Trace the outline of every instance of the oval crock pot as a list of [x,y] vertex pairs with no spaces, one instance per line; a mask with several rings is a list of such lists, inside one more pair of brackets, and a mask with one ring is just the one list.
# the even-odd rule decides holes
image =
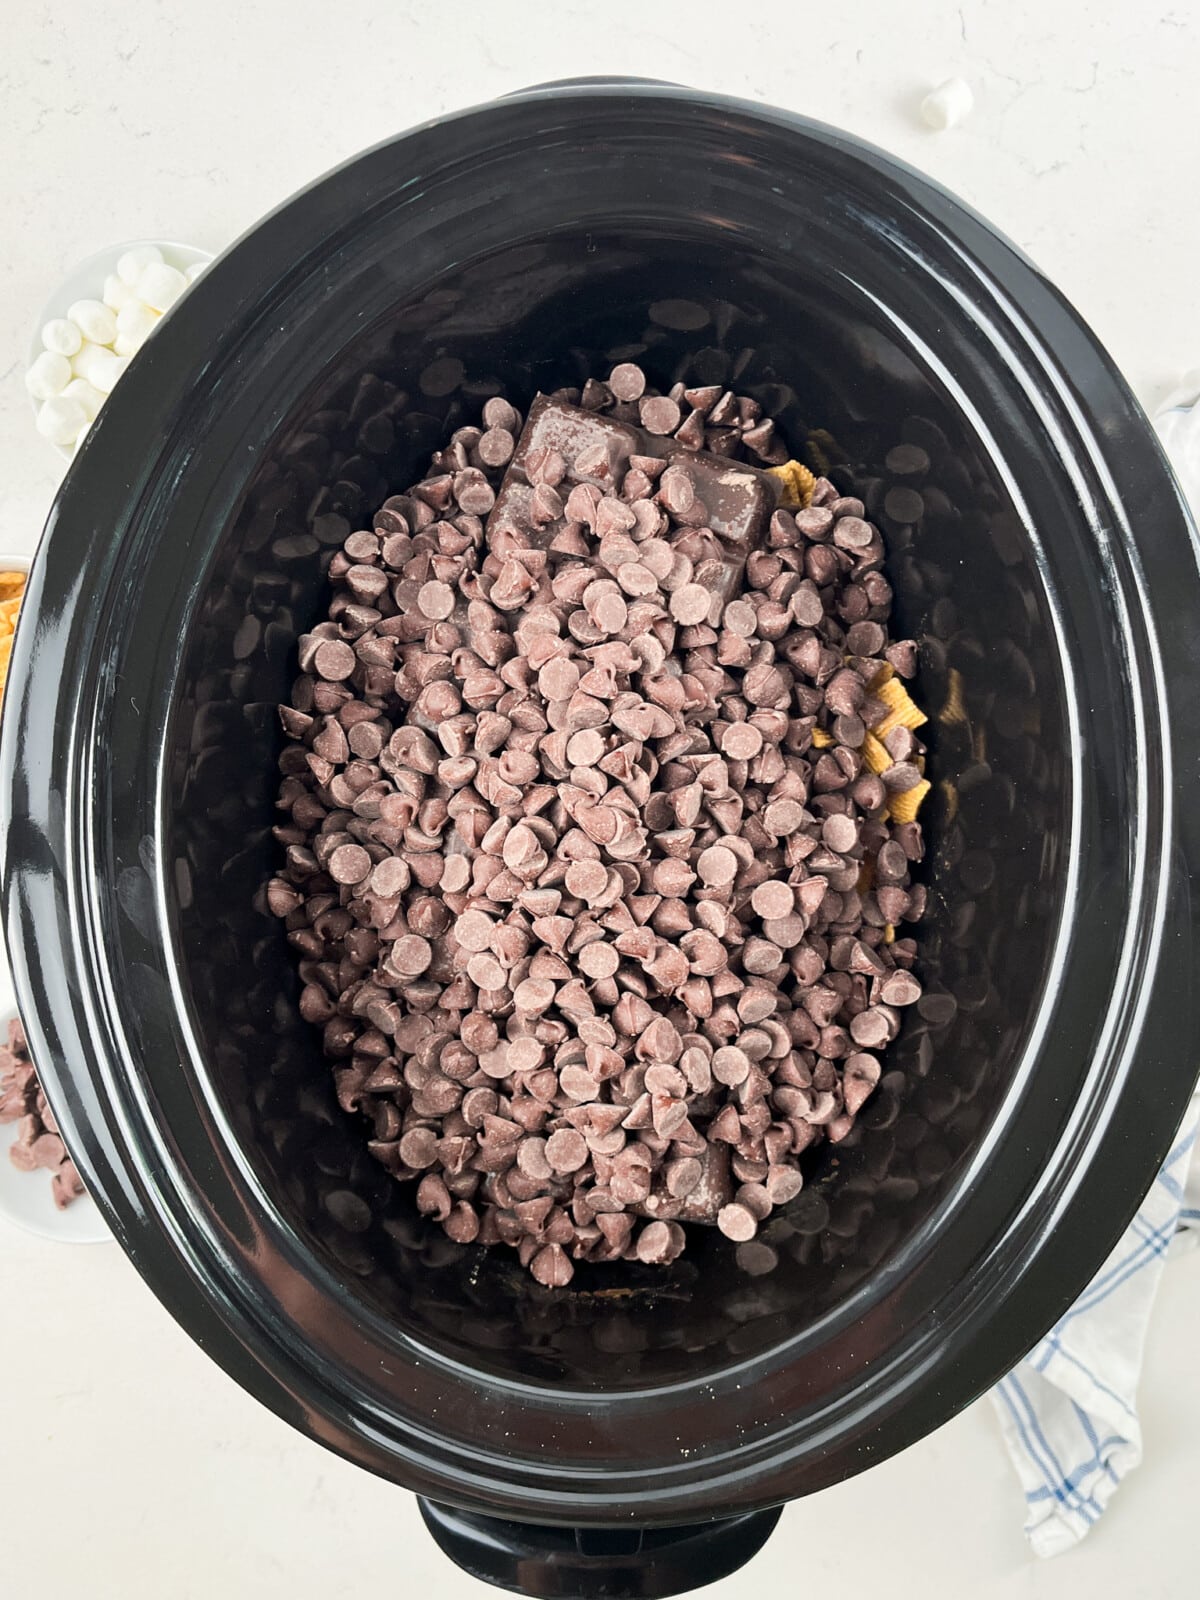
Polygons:
[[[1200,595],[1189,521],[1142,412],[1080,318],[1009,243],[925,178],[843,134],[779,111],[663,86],[598,83],[537,90],[427,125],[364,154],[279,208],[217,262],[165,322],[106,405],[57,497],[35,566],[9,680],[2,755],[7,936],[35,1059],[84,1177],[140,1272],[183,1325],[248,1390],[315,1439],[426,1497],[439,1539],[473,1571],[531,1592],[663,1593],[729,1571],[770,1531],[766,1509],[862,1470],[937,1426],[1003,1374],[1077,1295],[1135,1211],[1183,1113],[1197,1059],[1191,870],[1200,856],[1194,803],[1200,673],[1191,641]],[[861,1124],[766,1231],[779,1266],[751,1277],[729,1241],[705,1231],[673,1269],[583,1269],[569,1292],[539,1290],[506,1254],[456,1247],[418,1217],[337,1108],[312,1033],[297,1021],[290,955],[260,893],[272,865],[277,715],[295,669],[295,638],[319,614],[331,550],[490,392],[522,400],[632,355],[659,381],[731,382],[758,397],[883,519],[900,625],[923,640],[918,695],[933,713],[921,969],[927,986]],[[886,453],[899,440],[921,444],[932,459],[917,523],[888,520]]]

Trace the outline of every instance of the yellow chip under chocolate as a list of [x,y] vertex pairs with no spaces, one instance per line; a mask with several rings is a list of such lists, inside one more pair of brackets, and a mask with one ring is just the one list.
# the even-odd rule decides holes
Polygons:
[[962,691],[963,683],[961,672],[954,668],[950,668],[947,677],[947,691],[946,700],[938,715],[938,720],[947,724],[960,724],[968,720]]
[[905,823],[915,821],[922,802],[932,787],[928,780],[923,779],[910,789],[891,795],[889,806],[891,819],[897,823]]
[[898,678],[893,678],[881,684],[873,695],[888,707],[887,715],[871,730],[881,739],[893,729],[900,726],[914,729],[922,725],[928,720],[926,715],[912,699]]
[[861,754],[866,765],[874,775],[882,775],[894,762],[884,743],[871,732],[866,732],[861,749]]
[[766,469],[769,474],[781,483],[780,505],[785,509],[793,510],[806,508],[810,503],[816,480],[814,474],[800,462],[792,459],[780,465]]

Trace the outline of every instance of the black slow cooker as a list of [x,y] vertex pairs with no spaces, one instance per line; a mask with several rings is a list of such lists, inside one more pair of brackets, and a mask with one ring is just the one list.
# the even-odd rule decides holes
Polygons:
[[[443,1547],[476,1574],[534,1594],[665,1594],[732,1571],[768,1534],[779,1504],[861,1471],[937,1426],[1006,1372],[1078,1293],[1135,1211],[1182,1114],[1198,1060],[1191,872],[1200,855],[1194,776],[1200,729],[1199,591],[1193,530],[1144,416],[1079,317],[1008,242],[928,180],[839,132],[763,107],[657,85],[586,83],[537,90],[430,124],[367,152],[284,205],[217,261],[149,343],[100,414],[55,503],[33,572],[8,687],[2,758],[7,936],[33,1052],[76,1161],[128,1254],[181,1324],[251,1393],[329,1448],[418,1492]],[[856,1129],[770,1227],[777,1269],[749,1276],[729,1240],[704,1232],[678,1263],[541,1290],[505,1254],[454,1245],[417,1215],[337,1107],[313,1032],[297,1020],[294,966],[261,892],[273,868],[278,717],[333,549],[487,396],[502,388],[517,400],[606,368],[616,350],[643,362],[655,381],[737,382],[860,487],[884,523],[901,627],[923,641],[918,695],[933,712],[922,1003],[886,1059],[884,1081]],[[887,454],[897,442],[918,443],[930,459],[916,522],[886,517]]]

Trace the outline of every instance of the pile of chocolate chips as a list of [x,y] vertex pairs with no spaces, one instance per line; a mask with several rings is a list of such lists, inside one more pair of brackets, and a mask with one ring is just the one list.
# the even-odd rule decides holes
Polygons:
[[[873,686],[915,671],[915,644],[891,639],[883,541],[859,502],[818,479],[803,510],[779,507],[780,479],[742,459],[747,448],[771,463],[788,455],[755,401],[710,387],[653,395],[640,368],[624,362],[606,382],[536,398],[527,422],[500,397],[434,457],[428,477],[392,499],[332,559],[329,616],[303,637],[281,761],[286,863],[266,893],[300,959],[302,1016],[321,1028],[342,1106],[371,1120],[370,1150],[456,1242],[508,1243],[541,1284],[566,1285],[576,1260],[668,1263],[685,1248],[684,1223],[709,1223],[741,1242],[802,1189],[801,1155],[819,1140],[841,1141],[881,1075],[879,1057],[922,988],[911,972],[916,946],[895,925],[922,915],[925,891],[909,877],[923,850],[920,824],[887,821],[888,788],[861,756],[868,730],[887,725]],[[889,785],[915,783],[922,749],[907,726],[888,729]]]
[[0,1123],[19,1123],[17,1138],[8,1151],[13,1164],[23,1171],[30,1172],[43,1168],[51,1172],[53,1198],[59,1209],[64,1209],[85,1192],[83,1183],[69,1156],[38,1080],[21,1023],[15,1017],[8,1024],[8,1045],[0,1047]]

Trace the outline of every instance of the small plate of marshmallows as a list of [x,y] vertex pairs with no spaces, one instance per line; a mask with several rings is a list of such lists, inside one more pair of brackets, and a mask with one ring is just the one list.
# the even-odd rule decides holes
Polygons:
[[104,401],[161,318],[184,293],[213,257],[207,251],[167,241],[137,241],[108,248],[84,260],[71,272],[45,306],[31,344],[25,381],[36,415],[37,430],[68,460],[75,454]]

